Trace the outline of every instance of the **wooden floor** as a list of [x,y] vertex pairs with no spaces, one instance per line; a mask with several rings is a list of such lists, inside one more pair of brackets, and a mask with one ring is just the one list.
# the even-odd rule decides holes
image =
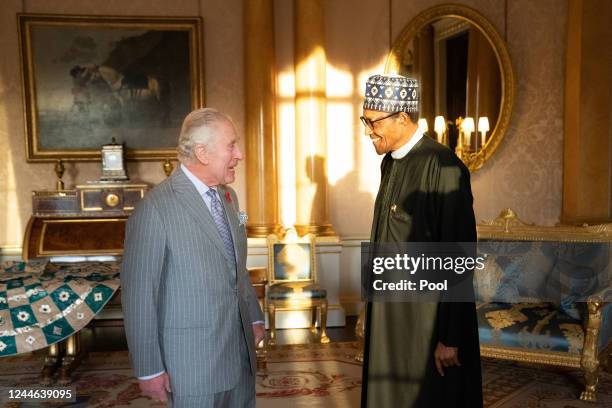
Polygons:
[[[122,327],[99,327],[95,329],[86,328],[81,331],[81,345],[90,351],[112,351],[127,350],[127,344],[124,331]],[[312,334],[309,329],[283,329],[277,331],[277,345],[294,344],[306,344],[319,342],[317,336]],[[328,336],[332,342],[347,342],[356,340],[355,330],[354,330],[357,318],[356,316],[350,316],[346,318],[346,327],[338,327],[328,328]]]

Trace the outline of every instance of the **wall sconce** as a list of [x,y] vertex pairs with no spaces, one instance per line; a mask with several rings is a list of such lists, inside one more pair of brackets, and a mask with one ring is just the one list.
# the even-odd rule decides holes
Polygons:
[[[477,121],[472,117],[458,117],[454,123],[459,133],[457,137],[455,148],[455,153],[471,170],[475,168],[480,168],[484,162],[484,158],[486,153],[484,149],[486,142],[486,134],[490,129],[489,118],[484,116],[477,119]],[[453,122],[448,121],[441,115],[434,118],[434,130],[437,135],[437,141],[450,148],[451,144],[448,134],[448,124],[453,125]],[[476,131],[481,133],[480,144],[477,135],[472,145],[471,134]],[[476,129],[475,122],[479,125]]]

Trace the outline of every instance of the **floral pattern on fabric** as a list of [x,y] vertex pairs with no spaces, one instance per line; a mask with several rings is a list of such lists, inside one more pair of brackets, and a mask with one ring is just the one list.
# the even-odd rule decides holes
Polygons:
[[0,267],[0,357],[8,356],[32,351],[46,347],[62,340],[85,327],[112,297],[120,285],[118,262],[84,262],[69,264],[61,264],[26,262],[7,262]]

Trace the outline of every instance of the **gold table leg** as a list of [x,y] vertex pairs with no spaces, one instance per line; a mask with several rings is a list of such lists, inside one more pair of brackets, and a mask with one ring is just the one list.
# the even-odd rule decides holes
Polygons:
[[71,375],[81,362],[83,357],[83,353],[81,353],[80,340],[80,331],[67,338],[66,341],[66,352],[63,358],[59,373],[58,382],[60,384],[68,384],[72,382]]

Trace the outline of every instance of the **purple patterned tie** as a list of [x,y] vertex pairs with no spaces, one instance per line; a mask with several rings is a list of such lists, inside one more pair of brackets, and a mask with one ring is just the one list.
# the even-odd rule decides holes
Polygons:
[[222,205],[218,197],[217,191],[213,189],[209,189],[206,194],[211,198],[211,214],[221,237],[223,241],[226,253],[231,261],[235,271],[236,268],[236,263],[234,247],[229,225]]

